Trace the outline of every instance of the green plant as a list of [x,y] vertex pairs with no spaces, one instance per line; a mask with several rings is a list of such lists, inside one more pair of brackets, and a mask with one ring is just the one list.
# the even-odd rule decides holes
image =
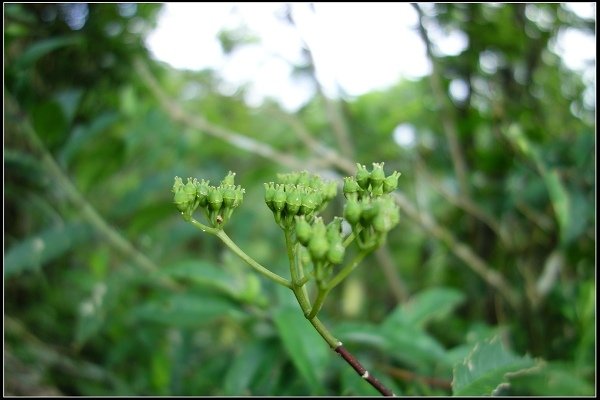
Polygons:
[[[332,181],[324,181],[318,176],[304,171],[278,175],[278,182],[265,183],[265,202],[273,213],[275,221],[284,232],[291,279],[287,279],[269,270],[249,256],[233,242],[223,229],[237,207],[242,203],[245,190],[234,184],[235,173],[231,172],[216,186],[211,186],[209,181],[189,178],[185,184],[180,177],[175,177],[173,188],[174,202],[184,219],[204,232],[215,235],[236,254],[259,273],[279,284],[292,290],[304,315],[332,349],[354,368],[356,372],[382,394],[389,396],[394,394],[367,371],[317,317],[329,293],[345,279],[367,255],[383,244],[389,231],[399,222],[399,210],[390,194],[397,188],[400,173],[394,172],[386,177],[383,168],[384,163],[374,163],[371,171],[359,163],[355,176],[344,178],[343,191],[346,200],[343,217],[336,216],[327,225],[319,214],[337,194],[337,184]],[[353,244],[358,248],[354,257],[344,264],[346,249]],[[192,215],[200,207],[209,225],[197,221]],[[316,297],[311,301],[307,287],[312,282],[316,287]],[[345,235],[341,224],[346,220],[350,229]]]

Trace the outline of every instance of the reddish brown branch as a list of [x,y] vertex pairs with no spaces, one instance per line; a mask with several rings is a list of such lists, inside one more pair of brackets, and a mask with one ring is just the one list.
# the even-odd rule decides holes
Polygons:
[[393,392],[382,384],[382,383],[368,372],[360,363],[342,344],[335,348],[335,352],[341,355],[347,363],[351,365],[356,372],[364,379],[368,382],[377,390],[384,396],[395,396]]

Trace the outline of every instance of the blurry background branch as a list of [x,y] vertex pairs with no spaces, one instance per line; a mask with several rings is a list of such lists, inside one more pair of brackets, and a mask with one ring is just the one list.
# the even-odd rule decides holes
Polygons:
[[[229,143],[243,150],[255,153],[293,169],[297,167],[301,169],[323,167],[322,163],[329,160],[323,160],[317,165],[311,164],[312,160],[304,163],[287,154],[281,153],[260,142],[238,133],[234,136],[226,129],[208,122],[202,116],[191,116],[179,107],[176,101],[167,96],[146,68],[140,63],[135,63],[138,70],[148,87],[157,98],[165,111],[175,120],[197,129],[208,129],[212,135]],[[506,281],[501,274],[493,270],[484,260],[477,256],[469,246],[462,243],[454,237],[450,230],[444,228],[437,224],[432,216],[424,211],[418,211],[402,193],[395,191],[394,196],[401,209],[410,219],[419,224],[429,233],[448,246],[451,251],[487,283],[496,289],[508,302],[513,307],[518,307],[519,297],[516,291]],[[354,168],[349,169],[351,161],[347,160],[337,165],[346,167],[343,172],[350,175],[355,173]],[[251,146],[244,145],[251,142]]]
[[467,164],[464,157],[457,130],[455,117],[453,113],[453,108],[443,87],[437,59],[433,53],[431,40],[429,38],[425,24],[425,17],[423,12],[417,3],[410,3],[418,13],[419,21],[418,30],[425,45],[427,54],[432,66],[432,71],[429,77],[436,104],[436,109],[439,114],[440,121],[447,139],[450,150],[450,154],[462,196],[467,199],[470,199],[471,195]]
[[[20,123],[17,125],[35,150],[40,156],[45,171],[50,174],[67,196],[70,201],[85,220],[101,234],[109,244],[129,259],[146,273],[155,274],[159,271],[158,265],[137,249],[122,235],[113,227],[109,225],[93,206],[85,199],[61,169],[38,136],[26,115],[20,109],[13,97],[5,91],[4,96],[6,110],[9,118],[17,119]],[[170,289],[177,289],[177,284],[168,277],[161,277],[159,280],[160,284]]]
[[[242,249],[283,275],[278,229],[267,221],[261,185],[283,170],[307,169],[330,178],[353,174],[357,162],[385,161],[385,169],[403,171],[396,198],[402,218],[383,248],[369,259],[324,307],[329,326],[366,365],[391,367],[380,379],[397,394],[409,396],[447,396],[457,390],[446,385],[459,377],[467,356],[498,337],[506,348],[479,361],[544,359],[544,365],[522,374],[497,374],[504,394],[531,396],[587,396],[595,394],[596,257],[595,53],[575,51],[595,46],[596,9],[593,3],[381,3],[292,5],[271,3],[248,6],[241,3],[6,3],[4,7],[5,83],[4,170],[6,362],[7,393],[28,395],[109,396],[138,395],[176,396],[373,395],[372,389],[335,358],[290,302],[290,294],[242,267],[218,241],[189,229],[172,205],[173,176],[215,179],[233,170],[247,191],[244,204],[228,229]],[[30,124],[43,149],[25,132]],[[162,278],[178,283],[175,292]]]
[[136,59],[134,65],[136,70],[162,106],[169,114],[174,121],[178,121],[222,140],[237,148],[275,161],[279,164],[284,165],[292,169],[297,169],[302,168],[304,164],[299,160],[291,155],[279,152],[266,143],[260,142],[249,137],[211,123],[199,114],[193,116],[183,110],[176,101],[170,99],[162,90],[142,60]]
[[[285,16],[287,20],[296,30],[302,41],[302,52],[306,59],[306,63],[305,67],[317,90],[319,97],[324,104],[325,112],[331,127],[331,132],[333,133],[342,155],[347,159],[354,159],[354,151],[352,142],[346,119],[343,114],[340,108],[340,102],[332,99],[326,94],[322,84],[317,74],[317,68],[312,50],[308,42],[302,37],[301,30],[298,26],[294,16],[291,4],[286,4],[286,12]],[[314,5],[310,3],[307,6],[311,13],[315,14]]]

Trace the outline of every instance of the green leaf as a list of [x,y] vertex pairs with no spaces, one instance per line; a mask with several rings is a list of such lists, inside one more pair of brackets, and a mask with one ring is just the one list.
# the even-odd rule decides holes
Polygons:
[[488,341],[477,343],[463,362],[455,366],[454,370],[452,386],[454,396],[473,396],[492,395],[499,386],[508,382],[507,374],[519,372],[531,367],[535,365],[535,361],[527,356],[523,357],[514,354],[503,347],[498,338],[494,338]]
[[253,395],[250,391],[250,387],[255,376],[261,368],[269,368],[269,365],[265,364],[269,357],[266,357],[273,351],[273,347],[262,341],[249,343],[241,349],[240,353],[234,358],[232,363],[228,370],[223,383],[225,396],[240,396]]
[[183,328],[196,327],[208,324],[214,320],[225,316],[237,319],[243,318],[244,314],[230,301],[216,296],[193,294],[176,294],[146,303],[133,310],[133,315],[142,320],[154,322],[166,325],[172,327],[179,327]]
[[201,260],[185,260],[161,269],[161,274],[167,275],[176,278],[189,280],[197,284],[217,289],[232,297],[236,298],[239,286],[231,276],[220,267],[211,263]]
[[561,243],[566,244],[568,237],[568,233],[570,222],[570,213],[571,209],[569,196],[567,191],[561,182],[557,169],[553,169],[543,174],[544,181],[548,189],[554,212],[559,223]]
[[67,165],[72,159],[78,153],[97,136],[105,132],[119,119],[119,115],[113,112],[104,112],[95,117],[88,125],[80,126],[76,126],[73,130],[67,142],[61,149],[59,153],[58,158],[62,164]]
[[60,144],[66,139],[68,132],[68,122],[61,106],[57,101],[47,101],[35,106],[32,111],[32,119],[35,130],[39,136],[49,148],[53,149]]
[[34,43],[25,50],[15,62],[15,69],[23,69],[32,65],[42,57],[59,48],[82,43],[83,41],[83,36],[77,35],[72,35],[70,36],[54,37],[49,39],[45,39]]
[[561,363],[549,363],[529,373],[517,374],[510,377],[510,382],[515,394],[527,396],[551,396],[555,397],[570,396],[593,396],[595,392],[595,388],[593,384],[585,380],[582,376],[577,373],[577,369],[571,364]]
[[391,356],[420,370],[430,370],[432,366],[444,360],[444,348],[433,338],[425,332],[415,327],[390,325],[380,326],[364,323],[347,324],[339,325],[336,331],[341,341],[370,345]]
[[283,345],[297,369],[315,395],[323,392],[323,380],[330,354],[326,343],[314,329],[303,315],[299,308],[295,307],[282,307],[277,310],[274,316],[274,321]]
[[437,287],[423,291],[412,297],[410,301],[397,308],[385,321],[383,325],[393,325],[391,324],[424,327],[429,321],[446,317],[459,305],[465,300],[464,294],[457,289],[441,287]]
[[63,226],[50,228],[30,237],[11,247],[6,254],[4,261],[4,276],[6,278],[25,271],[39,268],[56,258],[64,254],[79,244],[84,242],[91,237],[91,231],[86,224],[79,223],[69,223]]

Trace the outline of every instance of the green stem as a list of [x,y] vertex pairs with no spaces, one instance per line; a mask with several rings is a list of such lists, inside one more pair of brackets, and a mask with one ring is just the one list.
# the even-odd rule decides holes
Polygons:
[[308,274],[299,278],[298,285],[303,286],[309,281],[313,278],[313,274],[311,273]]
[[249,256],[234,243],[223,230],[219,230],[216,235],[220,239],[235,253],[254,269],[258,272],[262,274],[266,277],[283,286],[290,288],[292,288],[292,283],[288,280],[272,272],[257,262]]
[[312,319],[309,319],[309,321],[317,331],[323,338],[328,344],[334,351],[337,347],[343,345],[338,339],[333,336],[317,317],[313,317]]
[[317,297],[314,304],[308,317],[310,319],[315,317],[322,307],[323,304],[326,297],[330,290],[330,289],[326,288],[322,289],[323,288],[319,287]]
[[326,288],[327,292],[332,289],[340,283],[353,271],[369,252],[361,251],[356,255],[354,259],[341,270],[329,283]]
[[310,278],[310,275],[305,276],[304,271],[303,265],[301,261],[300,252],[300,244],[296,243],[295,248],[295,257],[298,274],[298,279],[297,284],[301,287],[304,297],[308,298],[308,292],[306,284]]
[[353,230],[351,234],[344,240],[343,245],[346,249],[358,235],[363,228],[359,226],[358,225],[357,229]]
[[209,233],[215,235],[217,235],[220,230],[221,229],[212,228],[208,226],[201,223],[192,217],[187,221],[189,222],[193,225],[198,228],[204,232]]
[[228,247],[251,267],[258,272],[269,279],[285,287],[292,288],[292,283],[288,280],[272,272],[260,264],[248,255],[233,242],[223,230],[209,227],[192,218],[188,221],[204,232],[212,234],[216,236]]
[[300,282],[301,280],[294,254],[294,244],[292,240],[292,233],[291,229],[284,229],[286,246],[290,267],[291,281],[292,279],[291,288],[305,316],[306,316],[310,313],[311,305],[305,290]]

